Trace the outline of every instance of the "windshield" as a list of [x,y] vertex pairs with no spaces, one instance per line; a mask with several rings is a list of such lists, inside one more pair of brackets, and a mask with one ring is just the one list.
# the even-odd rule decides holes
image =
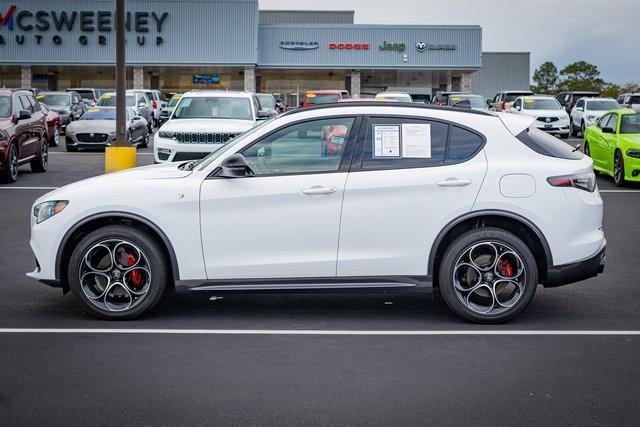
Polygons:
[[81,120],[116,120],[116,112],[115,108],[106,108],[104,109],[89,109],[86,113],[82,115]]
[[487,104],[483,97],[479,96],[453,96],[449,98],[449,105],[454,105],[459,102],[464,101],[468,101],[471,108],[487,108]]
[[272,96],[268,95],[256,95],[259,101],[260,105],[263,109],[275,109],[275,100]]
[[[98,106],[115,107],[116,105],[116,95],[103,95],[98,101],[96,105]],[[135,106],[135,95],[126,95],[126,106]]]
[[512,102],[517,98],[521,96],[525,96],[530,95],[532,94],[530,92],[527,92],[523,93],[513,93],[505,94],[503,100],[507,102]]
[[175,107],[176,104],[180,101],[181,97],[182,96],[174,96],[169,100],[168,105],[168,107]]
[[37,96],[38,101],[50,106],[71,106],[71,98],[69,95],[59,94],[41,94]]
[[331,103],[337,102],[341,97],[337,94],[318,94],[310,93],[306,95],[306,100],[307,104],[313,105]]
[[75,92],[79,93],[82,98],[88,100],[92,100],[92,102],[95,98],[94,97],[93,91],[89,90],[75,90]]
[[228,151],[263,127],[268,123],[269,123],[276,118],[274,117],[263,121],[258,124],[247,131],[239,135],[233,139],[228,143],[219,149],[211,153],[205,157],[197,161],[194,165],[194,168],[200,165],[199,170],[203,169],[212,162]]
[[180,101],[175,110],[173,115],[173,119],[191,119],[195,118],[220,119],[253,120],[250,99],[242,97],[221,97],[211,96],[209,97],[183,97]]
[[620,125],[620,134],[640,134],[640,114],[626,114],[622,115],[622,119]]
[[10,98],[5,96],[0,96],[0,117],[10,117],[11,113],[11,105]]
[[620,108],[619,104],[613,100],[594,100],[587,102],[587,110],[598,111],[605,111]]
[[524,110],[558,110],[562,109],[562,108],[557,100],[553,98],[539,99],[534,99],[528,98],[530,99],[524,98]]
[[412,102],[412,101],[411,97],[407,94],[388,94],[382,93],[377,95],[376,94],[376,99],[388,100],[392,100],[402,102]]

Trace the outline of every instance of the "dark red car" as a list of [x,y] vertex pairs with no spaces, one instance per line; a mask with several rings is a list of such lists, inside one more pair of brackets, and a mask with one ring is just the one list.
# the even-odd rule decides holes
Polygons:
[[55,147],[59,146],[60,140],[60,130],[61,124],[60,115],[54,111],[49,109],[45,104],[39,103],[42,111],[46,116],[46,120],[48,141],[49,145]]
[[45,172],[48,165],[48,142],[46,124],[46,117],[31,91],[20,89],[0,89],[0,181],[12,183],[16,181],[18,174],[18,165],[29,163],[33,172]]
[[313,90],[305,92],[304,97],[302,104],[303,107],[307,107],[315,105],[330,103],[335,103],[342,99],[346,99],[350,98],[349,93],[345,90]]

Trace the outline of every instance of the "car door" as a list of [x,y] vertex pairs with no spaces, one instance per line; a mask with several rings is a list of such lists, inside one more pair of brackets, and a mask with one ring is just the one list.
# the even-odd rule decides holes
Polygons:
[[370,117],[364,125],[346,186],[342,211],[337,276],[386,276],[427,275],[428,252],[437,235],[448,222],[471,209],[487,170],[486,159],[482,151],[485,139],[481,134],[458,125],[432,119],[393,117]]
[[37,118],[35,116],[33,107],[30,102],[27,95],[19,95],[18,97],[22,111],[27,111],[31,114],[31,118],[19,120],[21,137],[20,136],[21,144],[19,152],[20,158],[24,158],[36,154],[37,152],[39,138],[37,135],[37,130],[36,126]]
[[[235,278],[258,278],[335,277],[336,271],[337,251],[341,206],[354,137],[359,121],[353,117],[315,119],[288,125],[265,136],[241,151],[255,176],[231,179],[213,176],[203,181],[201,188],[201,230],[203,254],[207,275],[210,279]],[[328,144],[342,144],[343,149],[327,153],[323,148]]]
[[611,118],[612,114],[610,113],[604,115],[597,123],[595,128],[591,133],[588,141],[592,159],[595,165],[602,169],[606,169],[606,164],[605,160],[606,152],[606,134],[602,132],[602,128],[609,125],[607,124]]
[[46,112],[41,109],[40,105],[33,95],[27,95],[34,112],[32,116],[33,120],[33,125],[34,137],[40,140],[47,132],[47,116]]
[[610,119],[606,125],[614,130],[614,134],[608,133],[603,133],[603,140],[604,156],[603,160],[607,170],[613,172],[614,158],[615,151],[617,147],[618,141],[618,127],[619,121],[617,113],[612,113]]

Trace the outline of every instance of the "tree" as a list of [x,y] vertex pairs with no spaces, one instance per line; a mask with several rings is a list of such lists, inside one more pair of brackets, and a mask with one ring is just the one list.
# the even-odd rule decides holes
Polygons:
[[566,66],[560,71],[560,75],[562,78],[560,87],[564,90],[573,91],[594,91],[601,92],[606,82],[600,77],[600,72],[596,65],[581,60]]
[[625,91],[623,90],[622,90],[620,86],[614,83],[606,83],[602,89],[600,93],[602,97],[604,97],[617,98],[617,96],[621,93]]
[[559,78],[557,69],[553,62],[547,61],[534,71],[533,81],[537,84],[531,88],[535,93],[550,94],[555,93],[558,88]]

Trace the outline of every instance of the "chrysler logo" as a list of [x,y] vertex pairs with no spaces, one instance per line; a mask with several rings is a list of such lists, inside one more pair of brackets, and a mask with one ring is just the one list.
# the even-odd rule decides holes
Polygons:
[[283,49],[294,50],[310,50],[319,48],[319,42],[309,41],[281,41],[279,47]]

